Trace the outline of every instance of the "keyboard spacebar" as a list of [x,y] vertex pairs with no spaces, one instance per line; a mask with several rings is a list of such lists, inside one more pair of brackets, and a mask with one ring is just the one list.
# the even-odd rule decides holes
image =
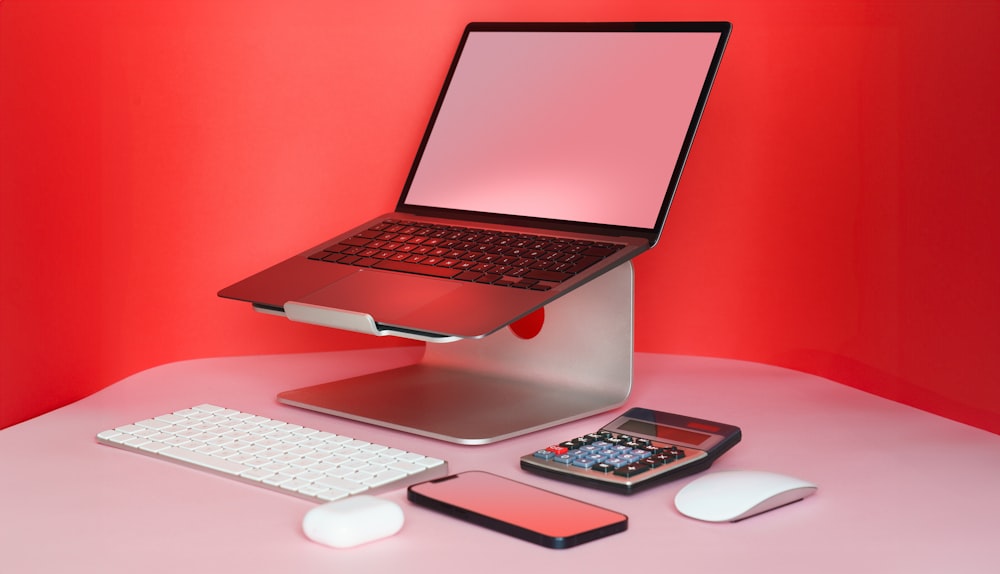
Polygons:
[[409,263],[400,261],[383,260],[371,266],[374,268],[425,275],[443,278],[452,278],[462,271],[447,267],[438,267],[413,263]]
[[246,466],[216,457],[177,447],[171,447],[160,451],[158,454],[171,458],[187,462],[199,466],[226,473],[235,475],[247,469]]

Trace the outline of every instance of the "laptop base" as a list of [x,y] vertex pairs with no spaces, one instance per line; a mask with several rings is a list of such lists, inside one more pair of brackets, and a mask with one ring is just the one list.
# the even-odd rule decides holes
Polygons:
[[508,327],[481,339],[466,339],[445,343],[427,343],[423,358],[417,364],[280,393],[277,400],[282,403],[459,444],[472,445],[487,444],[607,411],[623,404],[631,392],[633,343],[633,271],[630,263],[625,263],[545,307],[542,328],[533,338],[521,338]]

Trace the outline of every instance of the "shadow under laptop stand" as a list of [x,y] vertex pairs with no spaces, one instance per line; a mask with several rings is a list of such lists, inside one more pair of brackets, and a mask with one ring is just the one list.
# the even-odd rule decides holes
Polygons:
[[[413,365],[281,393],[277,399],[283,403],[460,444],[474,445],[491,443],[609,410],[624,403],[631,391],[633,339],[633,267],[626,263],[544,307],[544,323],[536,336],[524,340],[507,327],[481,339],[462,339],[446,343],[428,343],[422,360]],[[287,308],[286,315],[293,320],[341,327],[340,310]]]

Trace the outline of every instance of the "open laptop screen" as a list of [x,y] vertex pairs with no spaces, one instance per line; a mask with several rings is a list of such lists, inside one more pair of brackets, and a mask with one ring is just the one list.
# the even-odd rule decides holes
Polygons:
[[661,224],[711,82],[724,41],[724,31],[558,31],[472,30],[468,34],[426,138],[402,204],[645,229],[652,229]]

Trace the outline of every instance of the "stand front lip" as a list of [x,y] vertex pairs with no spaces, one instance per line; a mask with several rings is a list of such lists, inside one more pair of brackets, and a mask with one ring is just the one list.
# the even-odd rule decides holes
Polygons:
[[306,303],[290,301],[284,304],[284,314],[288,319],[293,321],[376,336],[393,336],[426,342],[443,343],[458,341],[463,338],[455,336],[439,335],[434,333],[405,330],[384,327],[378,324],[371,315],[367,314]]

